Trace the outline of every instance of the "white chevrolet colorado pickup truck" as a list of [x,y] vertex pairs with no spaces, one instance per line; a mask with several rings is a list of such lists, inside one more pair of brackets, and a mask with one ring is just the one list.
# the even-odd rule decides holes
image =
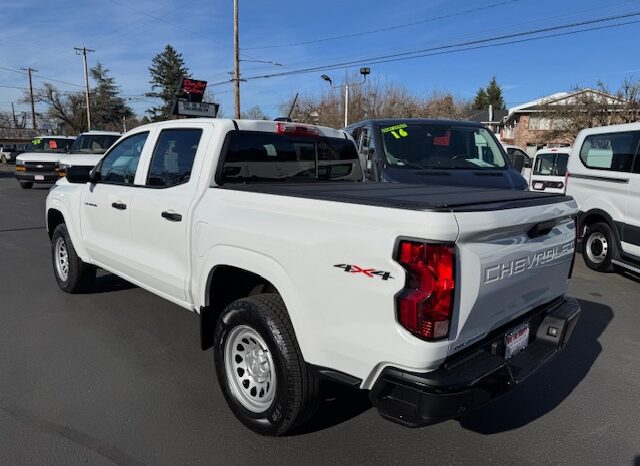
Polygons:
[[[99,266],[184,308],[199,313],[202,349],[212,348],[219,382],[230,408],[245,425],[262,434],[281,435],[302,424],[318,405],[320,379],[329,379],[369,391],[371,401],[384,417],[411,427],[460,416],[515,387],[564,348],[581,311],[576,301],[564,298],[574,257],[576,203],[564,195],[493,189],[361,182],[363,175],[355,145],[345,132],[321,127],[266,121],[195,119],[150,124],[126,133],[114,144],[91,173],[69,167],[66,182],[59,182],[48,194],[45,220],[52,243],[53,266],[60,289],[72,293],[89,288]],[[467,143],[474,144],[474,129],[470,128]]]

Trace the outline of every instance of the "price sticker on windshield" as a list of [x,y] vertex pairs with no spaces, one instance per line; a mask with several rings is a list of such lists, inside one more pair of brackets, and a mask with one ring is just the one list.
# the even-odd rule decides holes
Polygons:
[[380,131],[384,134],[387,133],[390,133],[397,139],[403,138],[408,136],[408,133],[405,128],[407,128],[407,124],[402,123],[404,124],[400,124],[385,128],[384,128]]

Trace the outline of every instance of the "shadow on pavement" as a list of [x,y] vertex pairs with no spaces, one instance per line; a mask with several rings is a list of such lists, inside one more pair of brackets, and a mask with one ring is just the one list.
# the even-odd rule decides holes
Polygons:
[[128,282],[113,274],[105,272],[101,276],[99,271],[94,285],[88,293],[89,294],[105,293],[126,290],[136,288],[136,286]]
[[299,428],[292,432],[292,436],[301,435],[319,431],[340,424],[360,415],[373,407],[368,397],[368,392],[343,385],[338,383],[327,382],[323,382],[322,390],[323,394],[323,400],[316,414],[306,423]]
[[584,300],[580,300],[582,312],[570,341],[564,351],[548,365],[505,396],[459,420],[462,427],[483,434],[493,434],[511,430],[525,425],[543,416],[558,406],[578,385],[585,377],[603,349],[597,340],[612,320],[614,315],[611,308],[602,304]]

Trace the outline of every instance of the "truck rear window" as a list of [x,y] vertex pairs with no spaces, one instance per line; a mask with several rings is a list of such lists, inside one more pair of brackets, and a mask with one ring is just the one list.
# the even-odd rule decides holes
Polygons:
[[217,176],[218,184],[239,182],[282,181],[324,181],[329,180],[362,181],[363,175],[356,149],[351,140],[335,138],[296,136],[265,132],[243,131],[231,131],[227,137],[226,148]]

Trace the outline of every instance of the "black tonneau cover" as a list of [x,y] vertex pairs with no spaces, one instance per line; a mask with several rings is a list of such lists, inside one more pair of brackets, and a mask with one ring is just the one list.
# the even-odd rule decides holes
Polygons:
[[364,182],[310,182],[304,183],[273,182],[269,183],[227,184],[217,188],[275,195],[331,201],[412,210],[443,210],[460,212],[465,211],[498,210],[549,204],[571,200],[571,198],[562,194],[556,194],[498,189],[435,185]]

